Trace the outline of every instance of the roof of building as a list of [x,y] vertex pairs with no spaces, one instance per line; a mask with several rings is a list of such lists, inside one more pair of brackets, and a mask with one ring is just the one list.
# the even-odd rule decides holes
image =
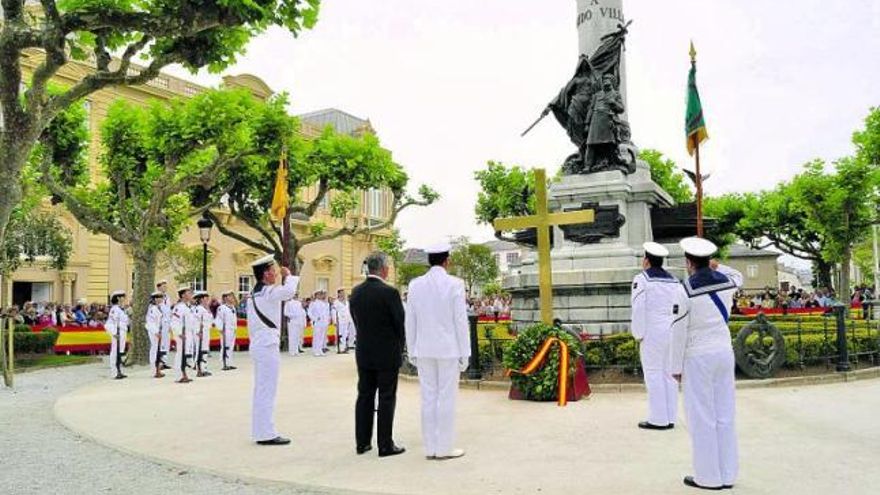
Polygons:
[[372,131],[372,127],[370,121],[355,116],[343,111],[333,108],[329,108],[299,115],[298,117],[303,121],[318,127],[322,129],[330,124],[337,133],[355,135],[365,131]]
[[428,257],[426,252],[422,249],[415,248],[411,248],[404,251],[404,258],[403,262],[410,264],[417,264],[428,265]]
[[512,242],[497,240],[483,242],[482,245],[488,247],[492,252],[515,251],[520,251],[525,249],[524,247]]
[[781,253],[769,250],[770,249],[755,249],[745,245],[739,244],[733,244],[727,247],[728,257],[733,258],[749,258],[760,257],[777,258],[782,255]]

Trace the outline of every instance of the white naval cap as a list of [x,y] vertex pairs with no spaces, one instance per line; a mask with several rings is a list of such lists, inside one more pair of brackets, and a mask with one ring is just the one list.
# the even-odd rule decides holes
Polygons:
[[451,251],[453,247],[448,243],[444,242],[429,246],[424,250],[428,254],[436,254],[447,253]]
[[155,291],[151,294],[151,298],[155,298],[164,297],[165,295],[163,292],[159,291]]
[[205,297],[209,295],[209,293],[205,291],[201,290],[194,292],[194,298],[196,298]]
[[125,296],[125,291],[121,290],[114,290],[110,295],[110,297]]
[[668,256],[669,252],[667,248],[658,243],[654,242],[646,242],[642,245],[646,253],[654,256],[664,258]]
[[192,290],[191,286],[189,285],[184,285],[179,287],[178,286],[177,291],[178,295],[182,295],[184,292]]
[[710,257],[717,252],[718,249],[716,245],[709,240],[697,237],[690,237],[681,240],[679,243],[685,253],[695,257],[704,258]]
[[251,263],[251,267],[258,267],[271,264],[274,264],[275,260],[274,255],[267,255]]

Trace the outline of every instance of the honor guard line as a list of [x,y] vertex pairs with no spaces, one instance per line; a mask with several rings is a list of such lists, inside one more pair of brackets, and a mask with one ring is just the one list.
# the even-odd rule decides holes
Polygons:
[[508,231],[533,228],[537,229],[538,270],[539,274],[539,295],[541,318],[546,325],[553,325],[552,270],[549,228],[553,226],[580,224],[589,224],[595,222],[595,211],[590,209],[571,212],[561,212],[551,213],[548,209],[546,179],[546,173],[544,169],[535,169],[536,207],[537,211],[535,215],[520,217],[498,218],[492,224],[497,231]]

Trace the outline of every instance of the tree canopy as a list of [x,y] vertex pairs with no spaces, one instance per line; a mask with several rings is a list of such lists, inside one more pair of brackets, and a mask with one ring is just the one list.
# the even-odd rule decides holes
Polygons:
[[497,262],[490,249],[483,245],[470,243],[466,238],[462,238],[450,255],[450,270],[452,274],[463,279],[469,296],[474,294],[473,290],[496,280],[499,274]]
[[[420,185],[417,198],[407,193],[408,176],[400,165],[393,161],[391,153],[382,147],[377,137],[369,132],[359,137],[338,133],[328,126],[317,139],[307,139],[297,134],[288,141],[287,150],[289,160],[288,191],[291,201],[289,212],[296,219],[304,221],[308,227],[305,233],[291,229],[289,250],[292,260],[297,260],[297,254],[303,246],[347,235],[369,234],[391,227],[401,211],[412,206],[428,206],[440,196],[428,186]],[[215,187],[229,191],[226,200],[232,215],[260,234],[259,238],[219,221],[215,221],[220,232],[255,249],[273,255],[280,260],[282,251],[282,228],[270,219],[269,213],[276,176],[278,152],[272,159],[252,163],[244,167],[226,181],[218,182]],[[354,214],[361,203],[361,191],[388,189],[391,193],[391,208],[386,218],[377,222],[363,222],[361,216]],[[332,228],[317,216],[321,209],[342,226]],[[211,196],[209,189],[200,188],[196,193],[197,203],[206,204],[205,195]],[[305,192],[308,186],[316,186],[316,194],[306,200]]]
[[639,158],[644,161],[649,165],[651,174],[651,179],[670,195],[676,203],[688,203],[694,201],[694,194],[684,174],[680,172],[674,161],[665,157],[660,151],[652,149],[645,149],[640,151]]

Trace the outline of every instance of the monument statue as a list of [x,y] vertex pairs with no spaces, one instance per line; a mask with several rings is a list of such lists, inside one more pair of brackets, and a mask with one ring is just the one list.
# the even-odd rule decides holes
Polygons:
[[522,134],[526,133],[551,112],[579,150],[567,158],[563,166],[564,175],[583,174],[607,170],[621,170],[628,174],[635,173],[637,151],[632,143],[629,125],[624,117],[625,107],[620,91],[620,76],[621,56],[628,25],[619,25],[618,30],[602,37],[602,42],[590,58],[581,54],[573,77],[562,89],[556,98],[550,102],[537,121]]

